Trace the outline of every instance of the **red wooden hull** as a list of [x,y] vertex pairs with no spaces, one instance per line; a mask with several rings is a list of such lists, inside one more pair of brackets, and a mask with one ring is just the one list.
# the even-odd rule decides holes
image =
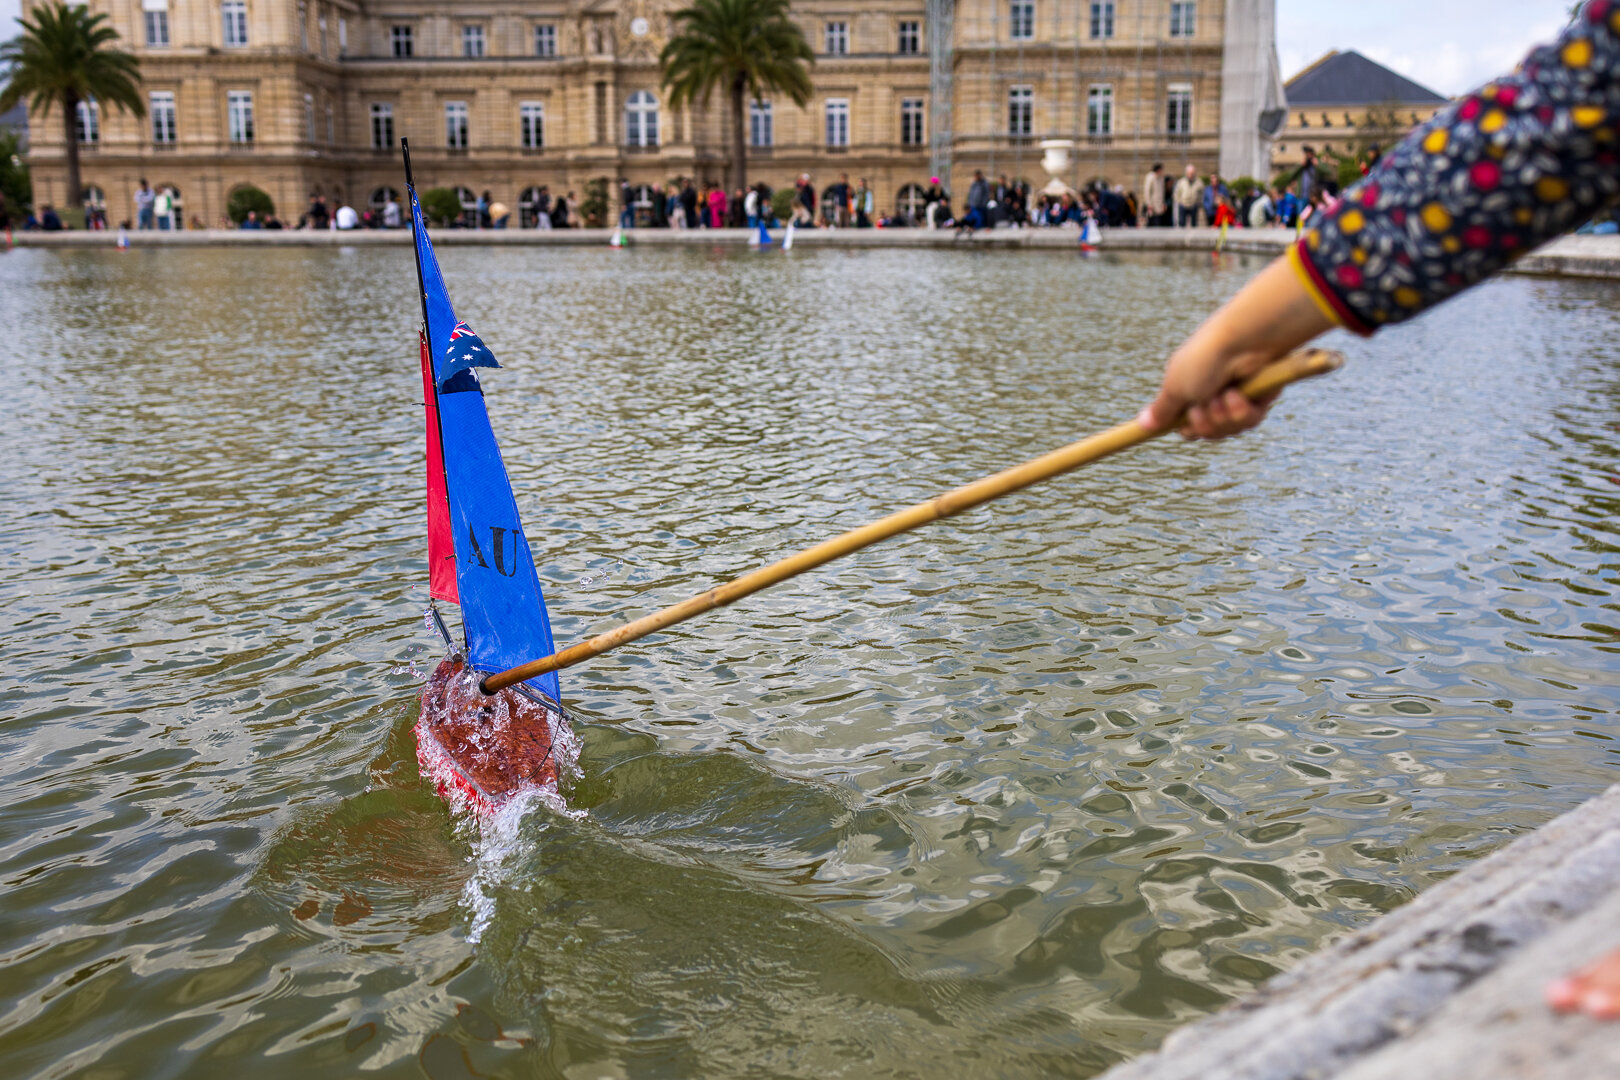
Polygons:
[[517,796],[532,790],[557,794],[558,772],[557,739],[568,735],[566,717],[509,688],[494,695],[484,695],[461,657],[450,657],[437,666],[423,691],[420,716],[415,729],[418,761],[424,778],[451,804],[464,806],[483,817],[495,814]]

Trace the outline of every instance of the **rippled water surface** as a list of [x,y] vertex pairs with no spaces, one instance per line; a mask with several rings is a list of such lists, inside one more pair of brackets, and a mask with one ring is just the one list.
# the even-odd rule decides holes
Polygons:
[[[421,619],[425,597],[413,267],[402,249],[13,253],[0,257],[0,324],[8,339],[5,454],[0,457],[0,783],[0,1071],[9,1076],[888,1076],[1085,1076],[1124,1059],[1616,779],[1620,287],[1522,279],[1502,281],[1372,342],[1339,336],[1349,369],[1289,393],[1262,432],[1217,447],[1164,441],[886,545],[565,674],[584,747],[569,817],[541,805],[482,839],[451,816],[418,778],[411,733],[420,683],[439,651]],[[1068,253],[449,249],[441,256],[455,299],[506,367],[484,380],[561,641],[642,614],[840,530],[1135,414],[1168,350],[1260,264],[1149,256],[1081,261]]]

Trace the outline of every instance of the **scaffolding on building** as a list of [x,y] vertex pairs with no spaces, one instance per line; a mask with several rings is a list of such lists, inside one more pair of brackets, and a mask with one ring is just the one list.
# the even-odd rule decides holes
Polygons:
[[941,178],[942,184],[949,185],[952,160],[953,125],[952,116],[954,52],[953,45],[955,0],[926,0],[926,24],[929,36],[931,113],[929,131],[930,159],[930,176]]

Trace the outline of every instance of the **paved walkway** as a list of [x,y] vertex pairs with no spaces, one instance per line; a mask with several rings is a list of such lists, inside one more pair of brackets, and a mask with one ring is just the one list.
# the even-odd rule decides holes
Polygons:
[[1253,995],[1172,1034],[1159,1051],[1111,1069],[1101,1080],[1611,1080],[1620,1077],[1620,1024],[1554,1014],[1542,1002],[1544,983],[1620,943],[1620,785],[1517,841],[1269,982]]

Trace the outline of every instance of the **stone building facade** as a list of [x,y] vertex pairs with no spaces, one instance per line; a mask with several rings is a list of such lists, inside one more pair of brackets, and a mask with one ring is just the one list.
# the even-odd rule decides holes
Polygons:
[[[115,222],[132,216],[132,192],[140,177],[178,191],[186,220],[216,224],[233,187],[250,183],[269,192],[282,216],[295,219],[312,192],[359,208],[402,186],[398,139],[409,135],[419,187],[444,186],[506,202],[518,221],[538,185],[581,194],[594,176],[657,186],[677,176],[725,180],[730,146],[723,99],[705,108],[668,109],[659,90],[658,52],[667,39],[676,0],[481,0],[477,4],[421,0],[91,0],[140,58],[150,114],[142,120],[92,106],[81,111],[82,178]],[[750,176],[780,186],[807,171],[821,187],[841,173],[870,181],[882,211],[912,204],[935,171],[963,192],[974,168],[1044,184],[1039,142],[1054,137],[1076,143],[1065,180],[1074,185],[1098,176],[1132,186],[1154,159],[1213,168],[1224,144],[1257,139],[1248,116],[1235,125],[1223,115],[1223,68],[1232,69],[1227,20],[1269,16],[1274,0],[796,0],[793,9],[816,53],[813,100],[803,110],[781,98],[750,108]],[[61,125],[35,119],[32,152],[37,201],[61,203],[65,190]]]

